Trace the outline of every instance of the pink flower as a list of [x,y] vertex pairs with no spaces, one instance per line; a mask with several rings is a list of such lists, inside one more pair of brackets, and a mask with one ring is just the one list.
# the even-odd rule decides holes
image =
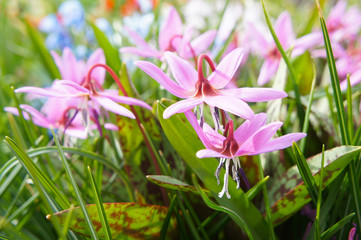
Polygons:
[[[46,127],[52,125],[56,127],[61,128],[65,131],[73,121],[81,116],[80,120],[85,127],[85,136],[92,126],[90,121],[92,120],[101,133],[99,118],[105,111],[101,111],[101,107],[116,114],[135,119],[134,114],[126,108],[118,104],[137,105],[149,110],[153,109],[143,101],[125,96],[120,96],[116,90],[103,90],[102,86],[104,81],[106,64],[104,66],[105,59],[102,50],[95,51],[86,63],[76,60],[74,56],[69,49],[65,49],[62,58],[55,53],[53,53],[54,58],[64,80],[55,80],[50,88],[46,89],[29,86],[20,88],[15,90],[16,94],[20,92],[25,93],[34,94],[50,98],[42,110],[46,116],[43,116],[33,108],[26,107],[26,111],[37,119],[36,124]],[[68,121],[69,109],[76,111],[69,122]]]
[[[241,168],[238,156],[254,155],[264,153],[286,148],[292,145],[292,141],[297,141],[307,135],[304,133],[292,133],[274,139],[270,139],[282,125],[282,122],[274,122],[266,125],[267,115],[264,113],[256,114],[253,118],[246,120],[235,132],[233,129],[233,121],[231,120],[228,122],[225,128],[224,135],[219,134],[219,133],[206,124],[201,128],[198,123],[195,116],[191,111],[186,111],[186,116],[206,148],[197,152],[197,158],[220,157],[220,163],[216,171],[217,182],[220,170],[224,163],[226,171],[224,178],[224,185],[222,190],[219,194],[220,199],[226,192],[227,197],[230,198],[228,191],[228,178],[230,161],[233,160],[233,176],[239,176],[238,169]],[[239,179],[237,179],[237,188],[239,188]]]
[[[168,118],[174,114],[185,112],[201,104],[201,113],[203,110],[203,103],[208,104],[212,109],[219,108],[246,119],[253,117],[253,111],[244,101],[255,102],[265,101],[282,98],[288,95],[285,92],[267,88],[245,88],[223,89],[231,80],[242,60],[243,50],[238,48],[229,53],[216,67],[207,55],[201,55],[198,60],[198,73],[190,63],[180,58],[172,52],[166,52],[165,56],[175,81],[170,78],[160,69],[152,63],[144,61],[138,61],[134,63],[136,65],[162,85],[167,90],[174,95],[184,99],[168,107],[164,112],[163,117]],[[213,72],[206,78],[203,74],[203,58],[208,62]]]
[[[262,86],[263,85],[270,81],[270,80],[275,74],[278,68],[281,59],[281,55],[277,48],[276,44],[268,32],[266,35],[254,26],[251,24],[254,27],[250,30],[254,40],[254,44],[253,48],[256,53],[262,56],[265,60],[261,68],[260,73],[258,79],[258,85]],[[305,46],[300,44],[296,44],[295,39],[295,35],[293,31],[292,25],[291,18],[288,12],[283,12],[278,18],[275,23],[274,28],[276,34],[282,46],[285,50],[289,49],[292,45],[294,47],[292,56],[296,56],[302,54],[306,50]]]
[[[54,51],[51,52],[54,60],[61,74],[62,80],[69,80],[81,85],[84,83],[87,74],[92,66],[96,64],[105,64],[105,57],[102,49],[95,50],[93,54],[88,58],[87,63],[81,60],[77,60],[76,58],[70,49],[67,47],[64,48],[62,56],[60,56]],[[92,73],[92,79],[97,88],[103,85],[105,77],[105,69],[101,68],[96,68]]]
[[167,51],[172,51],[176,52],[183,58],[187,59],[193,57],[195,58],[209,47],[213,41],[216,35],[216,31],[212,30],[208,31],[191,41],[193,29],[189,27],[183,31],[183,25],[180,17],[175,8],[171,7],[169,14],[166,19],[161,29],[160,29],[158,42],[159,50],[152,47],[147,43],[135,32],[126,27],[124,28],[135,43],[137,47],[124,47],[120,49],[120,52],[125,53],[130,53],[138,55],[144,57],[154,57],[159,59],[163,59],[163,54]]

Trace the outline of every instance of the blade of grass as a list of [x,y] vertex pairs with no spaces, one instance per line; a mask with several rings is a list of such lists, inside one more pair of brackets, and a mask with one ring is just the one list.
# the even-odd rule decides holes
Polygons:
[[300,125],[303,126],[304,116],[305,116],[301,101],[299,88],[298,87],[294,70],[291,63],[278,38],[273,27],[269,16],[267,12],[264,0],[260,0],[261,2],[266,21],[267,24],[275,43],[278,49],[288,68],[293,85],[293,90],[294,90],[297,107],[298,116],[300,121]]
[[91,171],[91,169],[89,166],[87,167],[89,176],[91,183],[92,188],[94,195],[94,199],[96,203],[97,208],[99,217],[103,228],[105,239],[110,240],[112,239],[110,229],[103,204],[101,196],[99,192],[98,191],[96,183]]
[[211,201],[209,197],[207,195],[202,189],[199,184],[197,179],[196,178],[195,174],[192,174],[192,178],[194,186],[197,188],[202,198],[207,205],[210,208],[215,210],[224,212],[230,215],[239,225],[243,225],[245,230],[246,230],[247,236],[248,236],[250,240],[253,240],[253,237],[247,225],[239,215],[235,212],[230,209],[223,206],[218,205]]
[[317,202],[318,192],[315,181],[310,170],[305,158],[295,142],[294,141],[292,147],[294,155],[294,156],[296,160],[297,166],[299,170],[301,176],[312,199],[313,203],[316,204]]
[[[265,206],[266,214],[266,220],[268,225],[269,235],[269,239],[275,240],[276,238],[273,227],[271,219],[271,213],[268,195],[267,189],[265,184],[263,184],[262,188],[263,198]],[[256,157],[258,161],[259,175],[261,181],[265,179],[260,155],[257,155]]]
[[350,82],[350,75],[347,75],[347,92],[346,96],[347,102],[347,120],[348,128],[350,139],[354,138],[353,137],[353,117],[352,100],[352,90]]
[[269,176],[267,176],[262,179],[255,185],[250,189],[248,190],[246,194],[247,198],[251,201],[258,193],[260,191],[261,191],[264,186],[265,186],[269,179]]
[[164,220],[164,222],[161,231],[160,238],[158,239],[163,240],[167,239],[166,238],[166,235],[170,220],[173,212],[175,208],[176,199],[177,195],[175,194],[174,194],[171,200],[168,208],[168,212]]
[[61,240],[66,240],[66,236],[68,233],[70,225],[73,215],[74,206],[75,205],[71,204],[69,210],[69,214],[68,214],[66,219],[65,220],[63,225],[62,234],[59,238]]
[[69,180],[75,192],[76,197],[82,211],[86,224],[87,228],[92,239],[98,239],[98,237],[95,230],[89,215],[86,208],[80,192],[78,187],[75,181],[75,179],[72,173],[66,158],[65,157],[64,153],[61,148],[58,140],[55,134],[53,129],[51,129],[54,140],[59,152],[60,158],[63,163],[65,169]]
[[[313,100],[314,92],[316,81],[316,79],[317,75],[315,62],[312,60],[313,72],[314,74],[312,82],[311,90],[309,96],[309,98],[305,115],[305,118],[302,130],[303,133],[307,133],[308,130],[310,113]],[[301,139],[300,144],[300,148],[301,152],[304,152],[307,136],[306,137]]]
[[321,166],[319,184],[318,195],[316,207],[316,212],[315,227],[315,235],[317,240],[319,240],[321,239],[320,226],[320,213],[322,197],[322,189],[324,170],[324,144],[322,147],[322,155]]
[[[319,2],[316,0],[316,4],[318,9],[319,16],[325,44],[327,56],[327,60],[330,73],[332,86],[333,90],[334,99],[336,106],[339,125],[340,130],[341,134],[341,140],[342,144],[347,145],[351,144],[351,138],[349,134],[348,126],[346,120],[346,115],[343,104],[340,85],[339,81],[335,62],[333,54],[330,40],[326,25],[325,19],[322,12]],[[361,196],[358,179],[357,177],[355,161],[351,161],[348,167],[348,174],[351,181],[351,185],[352,195],[354,199],[354,204],[356,215],[357,229],[360,234],[361,222]],[[346,213],[350,210],[346,209]]]
[[351,213],[339,221],[331,227],[324,232],[322,233],[321,238],[323,240],[329,239],[330,238],[338,231],[355,216],[355,213]]

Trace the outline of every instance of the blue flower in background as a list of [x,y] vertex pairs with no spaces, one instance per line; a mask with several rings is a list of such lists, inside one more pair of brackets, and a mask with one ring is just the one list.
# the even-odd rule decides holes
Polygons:
[[82,31],[85,25],[85,14],[84,9],[79,1],[73,0],[69,0],[71,1],[66,1],[61,4],[58,9],[58,12],[59,20],[61,24],[68,28],[73,28],[78,31]]

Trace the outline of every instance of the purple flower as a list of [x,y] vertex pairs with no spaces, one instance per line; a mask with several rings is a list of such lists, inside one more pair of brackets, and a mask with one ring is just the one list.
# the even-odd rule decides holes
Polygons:
[[[266,35],[254,26],[251,23],[252,28],[250,31],[253,36],[254,42],[253,48],[256,53],[262,56],[265,60],[261,68],[260,73],[258,79],[258,85],[262,86],[263,85],[270,81],[270,80],[275,74],[278,68],[281,59],[281,55],[274,41],[268,33],[268,31]],[[296,45],[295,39],[295,35],[293,31],[292,25],[291,18],[288,12],[283,12],[277,19],[274,28],[276,34],[281,44],[284,49],[288,49],[292,46],[294,46],[293,52],[292,56],[296,56],[301,54],[306,50],[305,46],[298,44]]]
[[53,56],[62,76],[63,80],[55,80],[50,88],[46,89],[29,86],[16,89],[15,92],[20,92],[34,94],[50,98],[47,103],[48,105],[45,111],[46,117],[40,117],[41,114],[36,112],[28,107],[25,110],[38,119],[37,124],[46,127],[51,125],[60,126],[65,130],[70,123],[64,120],[69,119],[67,110],[71,109],[75,111],[72,121],[78,113],[81,113],[81,120],[85,127],[86,133],[91,127],[90,120],[93,120],[100,131],[101,129],[98,118],[102,115],[101,107],[116,114],[135,119],[134,113],[117,103],[132,105],[137,105],[151,110],[151,107],[143,101],[125,96],[120,96],[116,90],[104,90],[102,87],[105,75],[105,71],[103,67],[108,67],[103,64],[105,60],[102,50],[95,51],[85,64],[83,61],[77,61],[69,49],[65,48],[62,57],[53,52]]
[[[205,55],[201,55],[198,60],[198,73],[189,62],[180,58],[175,54],[171,52],[165,52],[165,56],[175,81],[170,78],[160,69],[152,63],[144,61],[137,61],[135,64],[158,82],[167,90],[174,95],[180,98],[186,98],[167,108],[164,112],[163,117],[168,118],[174,114],[185,112],[201,104],[201,113],[203,110],[203,103],[208,104],[213,111],[218,108],[247,119],[253,117],[253,110],[244,102],[255,102],[266,101],[286,97],[286,93],[282,91],[266,88],[245,88],[223,89],[231,80],[242,60],[243,54],[243,49],[237,48],[223,58],[223,59],[216,68],[209,57]],[[208,62],[213,72],[206,78],[203,74],[203,58]]]
[[124,47],[119,50],[123,53],[130,53],[138,55],[144,57],[154,57],[159,59],[163,59],[163,54],[167,51],[171,51],[176,52],[183,58],[187,59],[192,57],[194,58],[206,50],[210,46],[214,39],[216,35],[216,30],[211,30],[206,32],[201,35],[193,40],[191,40],[193,31],[192,28],[186,28],[183,33],[183,25],[180,17],[174,7],[171,7],[169,14],[166,19],[161,29],[160,29],[158,42],[159,50],[152,47],[143,39],[135,32],[126,27],[124,28],[127,32],[136,45],[136,47]]
[[[241,166],[238,158],[239,156],[256,155],[281,149],[291,146],[293,141],[297,141],[307,135],[304,133],[292,133],[274,139],[270,139],[282,125],[282,122],[274,122],[266,125],[267,115],[264,113],[256,114],[253,118],[246,120],[235,132],[233,129],[233,120],[228,121],[223,136],[206,124],[202,128],[199,125],[195,116],[191,111],[185,113],[188,120],[193,127],[206,148],[197,152],[197,158],[220,157],[220,163],[215,174],[219,184],[219,171],[225,162],[225,166],[226,172],[224,176],[224,185],[222,190],[219,194],[220,199],[226,192],[226,197],[230,198],[228,191],[228,178],[230,161],[233,160],[233,166],[232,168],[233,176],[237,176],[238,170]],[[237,177],[237,188],[239,188],[239,180]]]

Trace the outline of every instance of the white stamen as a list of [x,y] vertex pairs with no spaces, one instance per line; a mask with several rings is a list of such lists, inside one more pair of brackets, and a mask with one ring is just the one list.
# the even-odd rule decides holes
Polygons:
[[227,198],[230,199],[231,197],[229,193],[228,192],[228,185],[229,169],[230,159],[227,159],[225,164],[226,172],[224,176],[224,183],[222,191],[220,192],[218,196],[220,197],[218,198],[222,198],[225,193],[226,193]]

